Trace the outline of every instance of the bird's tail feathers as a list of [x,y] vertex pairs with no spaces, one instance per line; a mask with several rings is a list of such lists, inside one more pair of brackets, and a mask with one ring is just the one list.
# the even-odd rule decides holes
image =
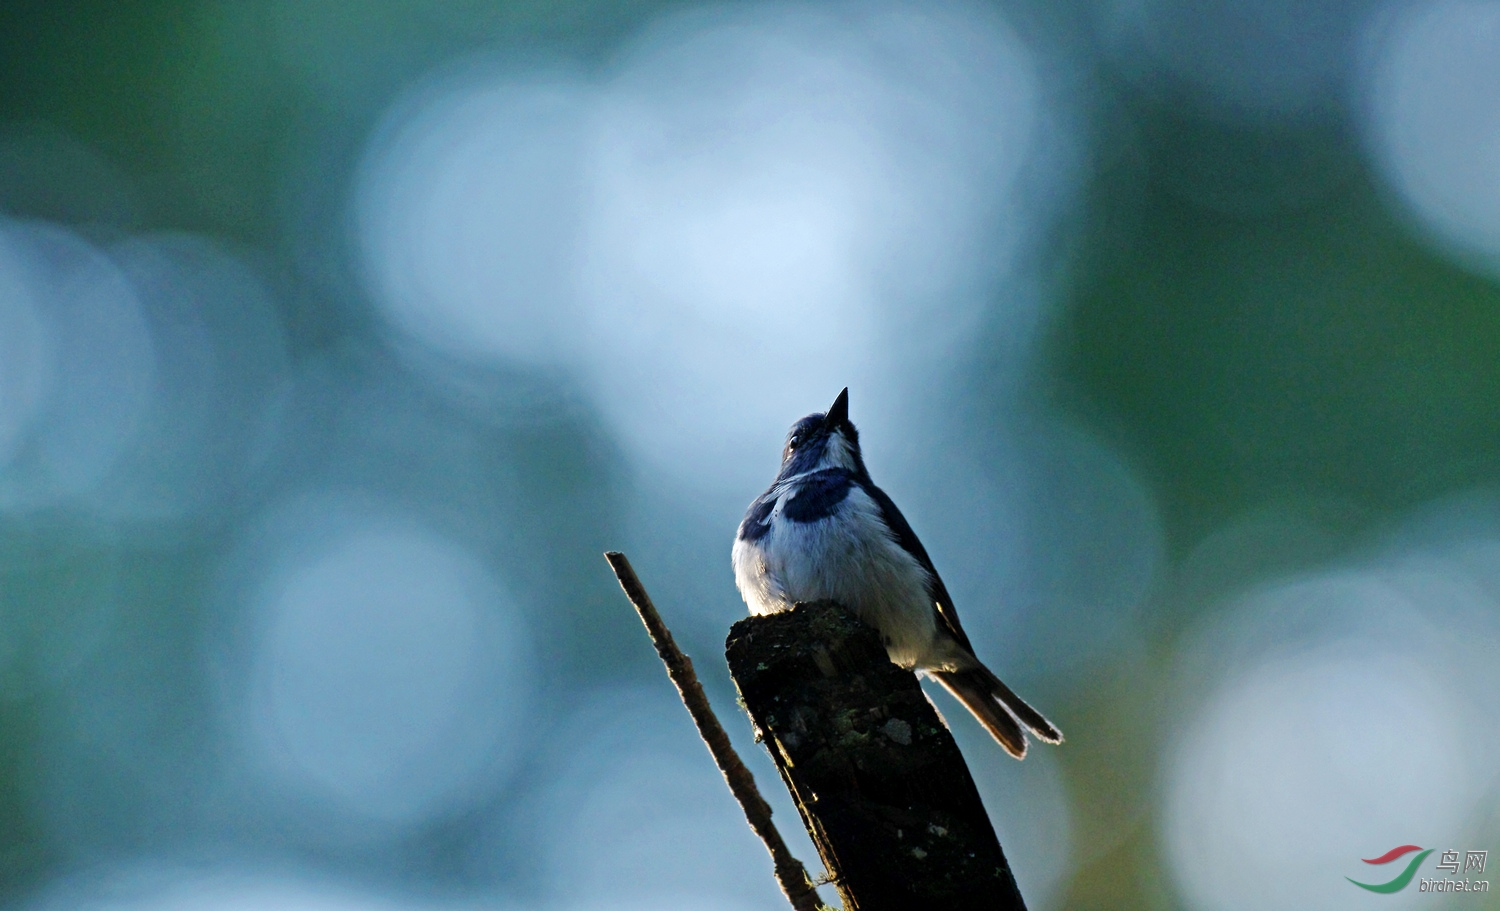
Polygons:
[[935,679],[968,709],[1010,755],[1018,759],[1024,758],[1028,744],[1021,725],[1030,729],[1039,740],[1052,744],[1062,743],[1063,735],[1054,725],[1012,691],[982,664],[972,669],[950,672],[930,672]]
[[1017,695],[987,668],[982,666],[978,668],[990,685],[992,694],[1024,725],[1032,731],[1039,740],[1049,744],[1060,744],[1064,739],[1060,730],[1036,710]]

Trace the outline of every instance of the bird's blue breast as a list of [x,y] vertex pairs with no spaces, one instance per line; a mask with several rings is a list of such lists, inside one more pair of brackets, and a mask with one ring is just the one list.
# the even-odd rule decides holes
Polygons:
[[845,470],[835,468],[814,472],[799,479],[779,496],[775,487],[752,504],[740,526],[739,536],[742,540],[757,541],[769,531],[772,514],[778,501],[782,501],[781,519],[799,523],[815,522],[831,516],[846,498],[856,482],[851,474]]
[[841,469],[829,469],[813,473],[801,480],[785,503],[783,514],[789,520],[802,523],[813,522],[828,517],[846,498],[855,481],[849,473]]
[[844,604],[881,632],[892,660],[905,667],[944,666],[945,656],[936,652],[938,621],[933,592],[935,577],[919,554],[905,546],[894,524],[906,527],[886,497],[866,479],[844,469],[826,469],[780,481],[754,502],[743,521],[731,555],[737,586],[754,614],[767,614],[791,608],[795,603],[829,599]]

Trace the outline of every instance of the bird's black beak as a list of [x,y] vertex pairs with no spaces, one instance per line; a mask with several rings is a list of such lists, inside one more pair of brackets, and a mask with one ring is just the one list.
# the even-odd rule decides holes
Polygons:
[[824,420],[824,427],[831,430],[842,426],[848,422],[848,390],[846,386],[839,394],[828,411]]

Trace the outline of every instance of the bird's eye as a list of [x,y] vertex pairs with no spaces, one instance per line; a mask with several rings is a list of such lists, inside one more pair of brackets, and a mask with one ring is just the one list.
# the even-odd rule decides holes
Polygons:
[[793,435],[788,439],[787,447],[789,451],[794,450],[798,444],[800,440],[798,435]]

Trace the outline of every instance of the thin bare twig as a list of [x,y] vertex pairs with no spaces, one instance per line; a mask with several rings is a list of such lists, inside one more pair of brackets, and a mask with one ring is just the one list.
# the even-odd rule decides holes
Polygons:
[[735,751],[712,709],[693,669],[691,659],[678,648],[626,557],[620,552],[606,552],[605,556],[625,593],[643,621],[656,650],[732,793],[743,809],[749,825],[765,844],[772,858],[776,879],[795,911],[818,911],[821,903],[803,864],[791,854],[771,819],[771,809],[760,793],[751,774]]

